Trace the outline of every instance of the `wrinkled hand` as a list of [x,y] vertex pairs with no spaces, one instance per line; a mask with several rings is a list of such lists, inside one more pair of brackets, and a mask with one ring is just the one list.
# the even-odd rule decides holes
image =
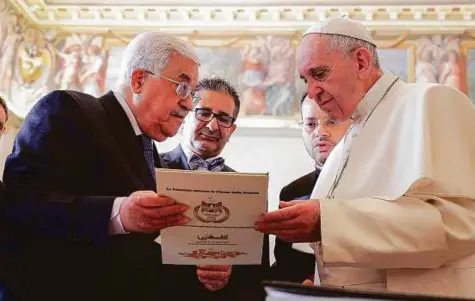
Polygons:
[[152,191],[137,191],[133,193],[123,201],[120,210],[120,216],[122,224],[125,230],[129,232],[139,232],[150,233],[157,232],[167,227],[182,225],[190,222],[190,219],[184,216],[183,212],[187,210],[188,206],[178,203],[173,199],[166,196],[160,195]]
[[295,200],[288,202],[280,202],[280,209],[263,215],[259,218],[255,225],[255,229],[266,234],[274,234],[282,240],[290,242],[314,242],[320,239],[320,204],[319,200],[309,200],[305,201]]
[[225,287],[228,282],[232,269],[232,265],[200,265],[197,269],[198,280],[210,291],[216,291],[221,289]]

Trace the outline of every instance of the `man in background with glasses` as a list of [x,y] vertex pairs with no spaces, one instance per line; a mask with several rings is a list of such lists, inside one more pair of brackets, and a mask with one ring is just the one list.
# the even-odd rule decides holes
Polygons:
[[[315,162],[315,170],[307,174],[285,186],[281,191],[280,196],[280,201],[304,200],[308,200],[314,187],[323,165],[335,146],[343,137],[351,124],[351,120],[347,120],[342,122],[336,122],[330,119],[327,114],[323,112],[313,100],[309,98],[306,92],[301,99],[301,115],[302,119],[299,123],[302,130],[302,135],[305,147],[309,155]],[[308,244],[302,244],[286,242],[276,237],[274,252],[276,261],[272,267],[271,279],[276,280],[296,282],[300,283],[307,279],[314,279],[315,256],[313,249],[310,248]]]
[[169,281],[161,262],[161,248],[154,241],[161,229],[189,222],[182,214],[187,207],[170,198],[156,193],[155,165],[160,164],[153,140],[162,141],[175,135],[192,106],[192,96],[198,80],[198,59],[192,47],[182,40],[164,33],[149,32],[137,35],[124,50],[117,88],[99,98],[73,91],[55,91],[40,99],[26,118],[17,136],[13,152],[7,159],[4,180],[9,189],[8,203],[21,246],[12,261],[16,263],[6,284],[7,292],[16,300],[163,300],[170,298],[163,293]]
[[[160,155],[162,162],[160,166],[173,169],[219,172],[233,172],[220,155],[223,149],[236,128],[235,121],[238,115],[240,107],[239,97],[235,89],[225,80],[218,78],[202,79],[198,86],[195,97],[194,108],[183,124],[183,140],[174,150]],[[264,243],[263,262],[261,266],[233,266],[228,265],[184,266],[172,266],[168,273],[171,285],[169,288],[176,298],[186,300],[193,298],[200,300],[262,300],[262,290],[259,283],[264,279],[264,274],[268,266],[268,244]],[[187,290],[179,290],[184,285]],[[174,283],[180,287],[172,287]],[[177,293],[183,294],[177,297]],[[268,241],[266,236],[264,242]],[[172,280],[176,276],[176,281]]]

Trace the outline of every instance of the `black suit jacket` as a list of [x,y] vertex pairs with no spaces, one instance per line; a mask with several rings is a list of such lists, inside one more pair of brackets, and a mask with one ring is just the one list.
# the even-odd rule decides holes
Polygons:
[[[196,266],[165,266],[171,271],[166,273],[171,277],[169,290],[176,298],[184,300],[203,300],[242,301],[264,300],[263,290],[261,284],[269,268],[269,253],[268,238],[266,234],[264,238],[262,265],[237,265],[233,266],[231,275],[228,284],[221,290],[214,292],[207,290],[198,280],[196,273]],[[188,161],[181,147],[179,146],[167,153],[160,154],[162,168],[189,170]],[[224,172],[235,172],[230,167],[225,165],[223,169]]]
[[4,182],[7,188],[7,203],[9,223],[15,227],[17,249],[9,260],[13,267],[4,283],[11,297],[18,300],[169,300],[161,292],[167,281],[162,269],[160,245],[154,242],[157,234],[134,234],[110,236],[108,230],[112,206],[116,197],[125,197],[138,190],[156,190],[155,181],[148,171],[143,148],[124,111],[111,92],[99,98],[76,92],[54,91],[41,99],[33,108],[26,118],[16,138],[12,154],[7,158],[4,174]]
[[[274,250],[274,254],[276,261],[272,267],[272,278],[275,280],[297,282],[301,283],[310,275],[314,275],[315,259],[314,255],[301,252],[292,248],[292,244],[276,238]],[[302,200],[309,199],[320,172],[318,169],[292,182],[286,186],[281,190],[280,197],[280,201],[290,201],[298,199]]]

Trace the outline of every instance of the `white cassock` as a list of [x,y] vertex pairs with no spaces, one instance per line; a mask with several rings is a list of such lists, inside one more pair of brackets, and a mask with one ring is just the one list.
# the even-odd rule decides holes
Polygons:
[[311,198],[320,200],[322,242],[315,245],[320,280],[322,284],[359,289],[368,288],[418,293],[437,294],[475,298],[475,109],[466,96],[452,88],[435,84],[408,84],[386,73],[374,85],[359,104],[353,115],[354,124],[329,156],[318,179]]

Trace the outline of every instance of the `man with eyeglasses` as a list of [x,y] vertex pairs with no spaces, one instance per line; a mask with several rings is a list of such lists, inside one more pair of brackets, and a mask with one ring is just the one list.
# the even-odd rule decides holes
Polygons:
[[125,49],[116,90],[99,98],[73,91],[55,91],[40,99],[26,118],[17,136],[13,152],[7,159],[4,177],[9,193],[8,205],[18,233],[19,247],[12,261],[17,262],[7,285],[8,292],[18,300],[163,300],[168,299],[163,293],[169,282],[161,261],[161,248],[154,241],[162,228],[188,223],[188,219],[181,214],[187,209],[176,200],[156,193],[155,165],[161,165],[153,141],[162,141],[175,135],[192,106],[192,96],[198,80],[198,59],[192,47],[182,40],[164,33],[149,32],[137,35]]
[[[238,115],[240,107],[239,97],[235,89],[225,80],[219,78],[201,79],[197,89],[193,112],[187,117],[183,125],[183,140],[174,150],[160,155],[163,167],[174,169],[207,171],[214,172],[233,172],[220,155],[223,149],[236,128],[235,121]],[[176,281],[169,282],[182,285],[186,283],[187,290],[181,290],[179,296],[176,295],[180,287],[170,287],[176,298],[186,300],[193,298],[200,300],[262,300],[262,293],[261,282],[264,278],[264,274],[269,265],[268,260],[268,244],[264,243],[263,262],[261,266],[249,266],[209,265],[195,267],[191,266],[174,266],[168,275],[175,275],[169,277],[176,277]]]
[[[347,120],[342,122],[336,122],[330,119],[327,114],[320,109],[316,102],[309,98],[307,93],[305,92],[301,99],[301,114],[302,120],[299,124],[302,130],[302,135],[305,147],[309,155],[315,162],[315,170],[307,174],[285,186],[281,191],[280,196],[280,200],[285,202],[295,200],[308,200],[314,187],[323,165],[335,146],[340,141],[351,124],[351,120]],[[308,279],[313,279],[315,263],[315,258],[314,251],[306,244],[290,243],[276,238],[274,250],[274,254],[276,261],[271,269],[272,280],[276,280],[296,282],[300,283]]]

